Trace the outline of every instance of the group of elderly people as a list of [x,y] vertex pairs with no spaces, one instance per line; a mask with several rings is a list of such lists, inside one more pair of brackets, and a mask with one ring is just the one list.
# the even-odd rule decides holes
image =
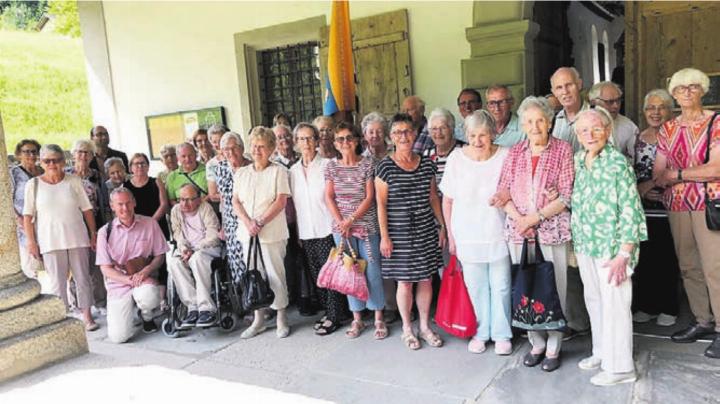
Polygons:
[[[461,264],[465,282],[477,319],[477,330],[467,349],[481,354],[492,340],[496,355],[512,354],[511,264],[520,263],[523,241],[537,242],[544,258],[554,264],[554,281],[567,326],[529,329],[530,349],[522,363],[551,373],[559,367],[563,339],[591,328],[592,354],[578,363],[582,370],[602,369],[590,379],[596,386],[630,382],[636,379],[632,355],[632,323],[656,320],[659,325],[674,325],[678,310],[677,275],[681,273],[695,321],[671,337],[679,343],[715,336],[705,355],[720,358],[720,324],[713,315],[720,312],[720,233],[707,228],[705,213],[706,199],[720,199],[720,119],[701,105],[710,83],[706,74],[690,67],[673,74],[667,89],[648,92],[643,106],[648,128],[643,131],[620,113],[622,90],[610,81],[592,86],[586,102],[581,94],[582,81],[575,68],[560,67],[551,78],[552,94],[560,105],[557,114],[545,97],[526,97],[513,115],[514,96],[506,86],[491,86],[486,93],[487,111],[477,90],[464,89],[457,98],[462,122],[445,109],[435,109],[426,120],[422,99],[412,96],[389,122],[377,111],[366,115],[359,127],[325,117],[290,128],[287,116],[278,116],[275,128],[255,127],[249,135],[249,159],[241,136],[220,125],[195,132],[191,143],[163,147],[160,153],[167,169],[155,178],[148,176],[149,159],[139,152],[128,161],[122,153],[109,148],[106,128],[92,128],[91,141],[79,140],[72,149],[74,164],[66,168],[63,149],[31,140],[21,141],[14,152],[21,163],[11,169],[23,268],[30,276],[42,264],[50,277],[51,291],[79,309],[88,331],[97,330],[90,308],[107,305],[109,332],[118,343],[132,337],[132,306],[139,306],[145,332],[156,331],[151,309],[164,305],[168,271],[188,312],[182,323],[207,327],[216,321],[216,308],[210,296],[210,261],[225,249],[228,265],[235,277],[244,271],[251,238],[257,237],[262,248],[265,276],[275,296],[270,308],[275,311],[279,339],[291,334],[286,311],[294,288],[288,284],[296,255],[304,261],[314,282],[334,246],[347,245],[366,261],[367,301],[318,288],[315,299],[325,313],[313,326],[317,335],[329,335],[350,319],[345,336],[356,339],[366,330],[364,311],[374,313],[372,338],[383,339],[390,335],[387,324],[400,314],[402,343],[409,349],[443,346],[443,339],[432,329],[430,318],[434,277],[454,254]],[[266,329],[267,309],[260,309],[240,338],[252,338]],[[170,231],[178,246],[164,259]],[[673,99],[681,112],[672,118]],[[68,272],[75,287],[68,288]],[[98,237],[97,228],[108,222]]]

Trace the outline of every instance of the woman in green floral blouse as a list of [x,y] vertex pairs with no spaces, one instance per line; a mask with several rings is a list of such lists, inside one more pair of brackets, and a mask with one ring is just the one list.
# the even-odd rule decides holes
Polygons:
[[575,180],[572,198],[572,210],[571,227],[575,250],[584,287],[584,295],[591,322],[593,351],[591,356],[579,362],[579,368],[586,370],[601,368],[601,372],[591,378],[591,383],[602,386],[636,381],[632,353],[632,315],[631,311],[632,287],[629,278],[637,261],[640,241],[648,239],[644,213],[637,190],[635,176],[625,157],[607,142],[612,133],[612,118],[603,108],[597,108],[580,112],[575,125],[575,132],[584,149],[575,155]]

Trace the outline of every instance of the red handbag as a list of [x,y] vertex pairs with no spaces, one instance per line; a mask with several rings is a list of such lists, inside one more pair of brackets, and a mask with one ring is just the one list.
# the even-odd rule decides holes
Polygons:
[[460,338],[471,338],[476,334],[477,322],[473,306],[468,293],[464,280],[463,274],[460,270],[460,264],[455,256],[451,256],[450,261],[443,273],[435,317],[436,324],[448,333]]
[[[369,297],[369,291],[365,274],[367,263],[365,260],[359,258],[347,239],[341,238],[339,246],[332,249],[328,259],[319,273],[317,283],[318,287],[334,290],[346,295],[352,296],[363,301],[367,301]],[[346,246],[351,254],[344,252]]]

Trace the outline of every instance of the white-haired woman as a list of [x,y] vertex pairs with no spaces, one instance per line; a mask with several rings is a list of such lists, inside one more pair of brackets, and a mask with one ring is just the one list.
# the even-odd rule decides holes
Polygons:
[[[681,114],[663,124],[658,135],[657,155],[653,171],[656,184],[667,188],[663,195],[681,272],[695,322],[685,329],[673,335],[672,339],[677,342],[692,342],[704,336],[711,336],[720,331],[720,321],[716,320],[720,313],[720,236],[720,232],[708,229],[705,219],[706,198],[720,199],[720,117],[716,117],[712,111],[703,108],[702,97],[709,89],[709,78],[705,73],[693,68],[687,68],[674,73],[667,88],[681,109]],[[715,336],[714,341],[704,354],[709,357],[720,358],[720,336]]]
[[[641,244],[639,261],[633,276],[633,322],[643,323],[656,319],[657,324],[663,326],[671,326],[675,324],[679,308],[677,281],[679,272],[671,231],[662,201],[663,188],[657,187],[652,177],[654,164],[656,156],[659,131],[663,124],[671,118],[672,114],[673,99],[665,89],[654,89],[647,93],[644,99],[643,111],[648,126],[639,136],[635,144],[634,168],[638,183],[638,190],[647,214],[648,240]],[[663,296],[662,300],[656,297]]]
[[[535,251],[534,244],[536,236],[545,259],[554,264],[555,283],[558,291],[561,307],[565,310],[567,282],[567,244],[571,239],[569,210],[574,178],[572,146],[567,142],[553,137],[550,133],[554,113],[545,97],[530,96],[524,99],[518,109],[518,116],[527,140],[522,141],[511,148],[504,164],[497,192],[509,192],[510,200],[504,207],[507,216],[505,222],[505,236],[513,263],[520,263],[524,239],[531,240],[529,251],[531,261]],[[542,329],[533,329],[534,324],[528,324],[528,337],[533,349],[523,359],[524,366],[532,367],[542,363],[542,370],[552,372],[560,366],[559,356],[563,335],[561,328],[565,326],[552,317],[553,324],[543,324]],[[542,305],[535,305],[538,309],[537,315],[550,318]],[[560,195],[553,198],[555,191]]]
[[26,276],[33,278],[37,278],[37,271],[41,265],[38,261],[32,260],[27,250],[27,242],[23,226],[23,212],[25,193],[25,187],[29,180],[42,174],[43,170],[38,164],[39,152],[41,145],[35,139],[24,139],[17,143],[15,150],[15,156],[19,163],[10,168],[10,180],[13,204],[16,216],[17,227],[16,231],[19,245],[19,249],[22,269]]
[[495,354],[508,355],[512,352],[510,307],[511,303],[511,282],[509,253],[504,236],[505,212],[491,204],[499,181],[502,167],[509,150],[493,143],[496,132],[495,122],[491,114],[483,110],[477,110],[465,118],[465,133],[468,145],[453,152],[448,159],[440,188],[443,193],[443,210],[448,229],[449,252],[462,262],[464,278],[474,309],[478,324],[476,334],[467,347],[472,354],[485,352],[487,341],[495,341]]
[[387,140],[388,136],[388,125],[387,120],[380,112],[370,112],[361,120],[361,129],[366,147],[361,156],[371,158],[374,164],[376,164],[391,152],[388,146]]
[[432,111],[428,120],[428,126],[431,137],[433,141],[433,146],[423,151],[423,156],[427,157],[434,162],[437,168],[436,180],[439,185],[441,183],[447,159],[452,151],[457,147],[462,147],[466,144],[463,140],[458,140],[454,137],[455,119],[452,113],[446,109],[442,108],[437,108]]
[[[284,261],[289,234],[284,210],[290,193],[288,173],[284,167],[270,160],[276,146],[276,138],[271,129],[259,126],[253,129],[250,136],[253,163],[237,170],[234,176],[232,203],[234,212],[240,221],[236,234],[242,245],[244,257],[249,253],[249,242],[251,237],[258,236],[265,266],[264,273],[275,296],[274,302],[270,307],[277,311],[277,325],[276,334],[279,339],[289,336],[290,330],[287,320],[288,293],[286,279]],[[241,334],[241,338],[251,338],[266,330],[264,316],[265,310],[255,310],[253,323]]]
[[166,168],[157,175],[157,177],[163,184],[167,184],[167,178],[170,173],[178,168],[178,163],[175,145],[171,144],[167,144],[162,146],[160,150],[160,154],[163,164]]
[[571,227],[575,251],[584,288],[584,297],[590,318],[592,337],[592,355],[580,361],[578,365],[582,370],[603,369],[590,379],[592,384],[603,386],[636,381],[632,352],[633,341],[631,304],[632,286],[629,278],[638,258],[639,243],[648,238],[644,214],[637,189],[635,175],[626,158],[607,141],[612,136],[613,122],[611,115],[600,107],[579,112],[574,126],[575,134],[584,148],[574,156],[575,180],[571,202],[572,206]]
[[340,153],[335,147],[334,143],[335,127],[335,120],[330,116],[318,116],[313,120],[313,124],[318,130],[320,134],[318,149],[321,156],[325,158],[336,158],[340,157]]
[[103,164],[108,178],[105,182],[105,186],[108,197],[108,206],[109,204],[109,194],[116,188],[122,186],[127,179],[127,169],[122,159],[118,157],[110,157]]
[[36,259],[42,260],[49,277],[51,293],[61,297],[67,309],[69,305],[67,284],[68,273],[72,272],[77,288],[77,305],[81,312],[87,332],[97,330],[98,326],[92,318],[93,293],[90,276],[90,247],[95,247],[96,229],[93,207],[84,189],[81,180],[75,175],[66,174],[63,170],[65,160],[63,151],[59,146],[51,144],[43,146],[40,150],[40,160],[45,173],[28,182],[25,191],[23,214],[24,228],[27,239],[28,253]]

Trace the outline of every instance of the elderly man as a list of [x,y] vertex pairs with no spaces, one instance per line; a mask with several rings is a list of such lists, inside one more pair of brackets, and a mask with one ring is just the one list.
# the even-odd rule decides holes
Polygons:
[[219,236],[219,222],[211,206],[202,200],[198,188],[189,183],[181,186],[178,192],[178,204],[171,209],[171,220],[174,239],[177,244],[177,250],[173,253],[168,255],[168,270],[181,300],[188,310],[186,317],[182,321],[182,327],[207,327],[215,324],[217,308],[211,296],[211,280],[212,276],[211,264],[213,259],[221,256],[222,251]]
[[580,93],[582,88],[583,82],[577,70],[572,67],[562,67],[557,69],[550,79],[552,93],[562,105],[562,110],[558,112],[555,118],[555,123],[552,134],[557,138],[567,141],[573,146],[573,151],[576,152],[583,149],[573,130],[577,114],[581,111],[590,108],[589,104],[583,101]]
[[508,87],[504,85],[492,85],[486,89],[485,96],[486,94],[487,109],[493,117],[495,121],[496,131],[497,134],[494,141],[494,144],[505,147],[510,147],[526,139],[526,135],[521,129],[517,115],[512,112],[514,101],[512,93]]
[[464,119],[475,111],[481,109],[483,105],[480,93],[476,90],[471,88],[462,89],[457,98],[457,103],[461,118],[456,123],[454,130],[454,137],[459,140],[466,143],[467,141],[465,134]]
[[619,113],[622,103],[622,91],[618,85],[610,81],[605,81],[593,85],[588,94],[589,101],[594,105],[600,106],[606,109],[611,115],[613,119],[613,131],[611,140],[615,148],[628,158],[630,161],[634,161],[634,152],[635,142],[639,134],[639,128],[630,119]]
[[111,207],[115,215],[115,219],[101,228],[97,236],[96,263],[100,267],[105,278],[106,287],[108,292],[107,307],[108,339],[115,343],[124,343],[134,335],[133,318],[136,306],[140,309],[144,332],[149,333],[157,331],[152,315],[153,310],[159,307],[161,300],[159,285],[156,280],[157,269],[163,264],[168,247],[158,222],[151,218],[133,213],[137,202],[129,189],[121,187],[115,189],[110,196]]
[[107,173],[105,172],[104,165],[105,160],[114,157],[120,158],[123,162],[125,167],[129,167],[127,155],[123,152],[110,148],[109,145],[110,138],[107,129],[103,126],[96,126],[91,129],[90,133],[91,139],[95,145],[95,156],[90,163],[89,166],[99,171],[105,181],[108,179]]
[[425,111],[425,103],[420,97],[413,95],[404,99],[401,108],[401,112],[410,115],[413,121],[413,125],[417,131],[417,137],[413,147],[413,153],[421,154],[426,149],[432,147],[433,143],[428,130],[427,124],[427,120],[424,115]]
[[191,144],[186,142],[177,145],[176,151],[179,167],[168,175],[166,185],[169,200],[173,206],[177,203],[179,188],[185,184],[191,184],[198,188],[202,197],[208,195],[208,185],[206,175],[206,169],[204,164],[197,161],[197,153],[195,147]]

